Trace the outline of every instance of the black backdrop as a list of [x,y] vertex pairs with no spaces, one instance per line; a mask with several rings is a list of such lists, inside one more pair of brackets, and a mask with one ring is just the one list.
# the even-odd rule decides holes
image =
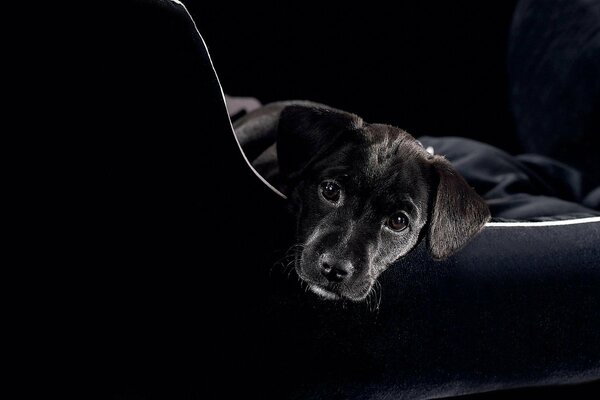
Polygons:
[[509,27],[516,1],[400,2],[381,4],[361,2],[341,7],[325,3],[286,2],[276,6],[249,2],[239,4],[186,0],[187,5],[207,43],[225,91],[232,95],[256,97],[263,102],[287,99],[308,99],[355,112],[369,121],[390,123],[405,129],[416,136],[426,135],[443,136],[453,135],[473,138],[493,144],[515,154],[522,150],[518,146],[508,105],[508,89],[506,59]]

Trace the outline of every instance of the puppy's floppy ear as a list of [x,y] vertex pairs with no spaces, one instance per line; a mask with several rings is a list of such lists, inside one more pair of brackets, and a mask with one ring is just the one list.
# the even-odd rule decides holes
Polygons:
[[467,183],[464,179],[444,157],[434,156],[432,162],[439,179],[437,190],[430,214],[430,219],[428,237],[428,245],[429,251],[433,258],[439,260],[444,259],[460,249],[479,232],[490,218],[490,213],[488,207],[484,201]]
[[311,163],[329,150],[342,135],[362,126],[363,122],[361,118],[353,114],[331,108],[315,106],[305,106],[293,105],[285,108],[281,114],[278,127],[277,149],[280,175],[284,181],[289,181],[299,176]]

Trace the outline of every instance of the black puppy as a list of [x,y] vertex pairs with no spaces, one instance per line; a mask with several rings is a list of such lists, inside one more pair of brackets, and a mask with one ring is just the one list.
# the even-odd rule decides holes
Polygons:
[[[282,102],[271,104],[248,114],[236,122],[234,126],[241,145],[257,170],[286,194],[297,219],[297,241],[302,244],[302,251],[296,262],[295,269],[311,290],[326,299],[346,299],[357,301],[365,299],[378,276],[392,263],[409,252],[425,236],[433,259],[444,259],[458,250],[479,232],[490,217],[488,207],[445,158],[429,154],[416,139],[401,129],[387,125],[366,123],[358,116],[323,105],[307,102]],[[276,139],[276,144],[262,151]]]

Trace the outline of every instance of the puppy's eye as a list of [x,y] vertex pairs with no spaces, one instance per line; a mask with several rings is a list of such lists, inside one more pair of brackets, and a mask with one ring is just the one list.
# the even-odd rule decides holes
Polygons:
[[387,226],[391,229],[398,232],[403,230],[407,228],[409,223],[408,218],[403,212],[397,212],[390,217],[387,222]]
[[322,196],[327,200],[334,203],[338,201],[340,197],[341,189],[340,185],[333,181],[325,181],[321,183],[320,188]]

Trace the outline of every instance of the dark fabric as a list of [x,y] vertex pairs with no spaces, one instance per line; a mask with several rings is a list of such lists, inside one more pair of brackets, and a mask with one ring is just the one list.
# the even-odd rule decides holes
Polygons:
[[508,59],[510,91],[510,102],[515,119],[518,136],[525,151],[546,155],[573,166],[583,172],[583,183],[586,193],[600,185],[600,159],[599,155],[600,141],[600,0],[521,0],[517,6],[510,31]]
[[35,332],[46,332],[53,352],[48,374],[61,362],[73,367],[53,381],[64,385],[61,395],[77,384],[79,395],[99,392],[114,398],[217,398],[364,397],[367,393],[419,398],[533,384],[578,382],[600,376],[600,272],[598,268],[600,227],[597,223],[531,231],[527,228],[490,228],[456,256],[443,263],[433,263],[421,246],[383,275],[381,307],[371,312],[366,305],[323,303],[305,292],[287,270],[272,266],[291,243],[285,203],[257,179],[245,163],[233,135],[223,99],[204,46],[182,6],[166,0],[89,2],[101,23],[90,22],[83,37],[93,56],[68,83],[80,94],[53,105],[70,113],[57,113],[61,140],[46,148],[53,161],[31,160],[51,177],[43,204],[54,223],[32,225],[44,239],[30,242],[54,277],[46,283],[63,301],[50,307],[42,300],[38,307],[49,307],[47,321]]
[[338,395],[343,398],[431,398],[518,386],[573,382],[600,377],[600,316],[596,310],[600,303],[600,271],[598,267],[600,223],[540,228],[523,227],[488,227],[466,248],[445,262],[432,262],[422,245],[381,275],[381,299],[373,297],[371,305],[332,305],[307,295],[302,290],[293,291],[294,283],[289,283],[272,304],[275,329],[267,333],[265,349],[270,349],[274,377],[287,389],[300,394],[298,398],[329,398]]
[[526,154],[513,156],[495,147],[469,139],[452,137],[419,137],[425,147],[432,146],[436,154],[445,156],[486,201],[494,218],[522,220],[528,220],[544,217],[557,217],[563,215],[600,215],[600,209],[596,210],[587,207],[594,205],[591,198],[586,200],[583,195],[582,173],[574,168],[545,156],[534,154]]
[[584,204],[591,208],[598,209],[600,209],[600,187],[598,187],[590,192],[585,198],[584,200]]

